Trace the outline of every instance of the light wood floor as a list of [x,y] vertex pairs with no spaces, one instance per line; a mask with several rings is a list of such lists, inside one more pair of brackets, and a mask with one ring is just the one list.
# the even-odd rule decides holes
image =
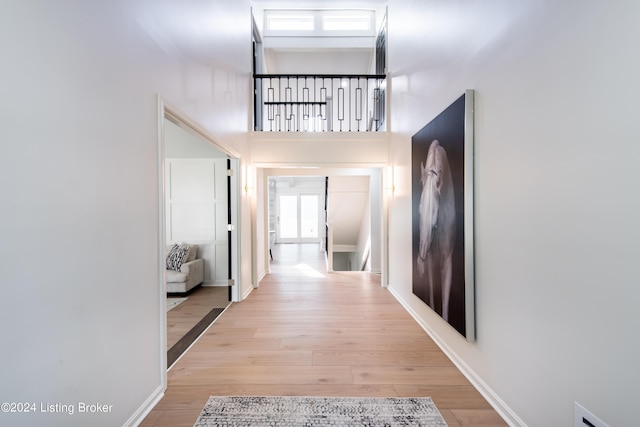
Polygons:
[[266,277],[245,301],[232,305],[168,373],[168,389],[165,396],[143,422],[142,426],[192,426],[210,395],[394,396],[431,396],[449,426],[502,426],[506,424],[386,289],[381,288],[378,275],[346,272],[327,274],[322,256],[317,245],[277,245],[273,252],[272,273]]
[[228,299],[228,288],[224,287],[200,286],[187,296],[187,300],[182,303],[167,313],[167,350],[177,342],[214,308],[224,308],[229,304]]

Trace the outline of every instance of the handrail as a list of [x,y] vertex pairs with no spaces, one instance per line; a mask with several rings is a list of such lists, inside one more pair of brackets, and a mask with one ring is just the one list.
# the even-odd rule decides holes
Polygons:
[[253,78],[288,78],[286,77],[295,78],[358,78],[386,79],[386,74],[255,74]]
[[354,74],[257,74],[254,77],[254,98],[255,106],[254,129],[258,131],[311,131],[315,132],[376,131],[384,130],[385,116],[385,103],[386,75],[382,74],[361,75]]

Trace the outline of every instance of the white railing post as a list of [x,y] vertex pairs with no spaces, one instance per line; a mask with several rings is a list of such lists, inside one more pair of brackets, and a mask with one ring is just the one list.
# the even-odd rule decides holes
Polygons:
[[328,223],[327,224],[327,271],[331,274],[333,271],[333,228],[332,224]]

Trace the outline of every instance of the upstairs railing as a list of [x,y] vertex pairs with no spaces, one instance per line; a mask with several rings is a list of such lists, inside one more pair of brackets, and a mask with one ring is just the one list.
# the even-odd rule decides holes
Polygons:
[[308,75],[304,74],[286,75],[259,74],[254,76],[254,92],[255,100],[254,123],[256,131],[297,132],[354,132],[383,131],[385,126],[385,97],[386,75]]

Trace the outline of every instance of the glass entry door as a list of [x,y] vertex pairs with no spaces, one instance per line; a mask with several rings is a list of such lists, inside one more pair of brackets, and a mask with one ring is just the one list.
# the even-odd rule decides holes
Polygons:
[[277,241],[283,243],[320,242],[320,194],[282,194],[278,196],[277,233]]

